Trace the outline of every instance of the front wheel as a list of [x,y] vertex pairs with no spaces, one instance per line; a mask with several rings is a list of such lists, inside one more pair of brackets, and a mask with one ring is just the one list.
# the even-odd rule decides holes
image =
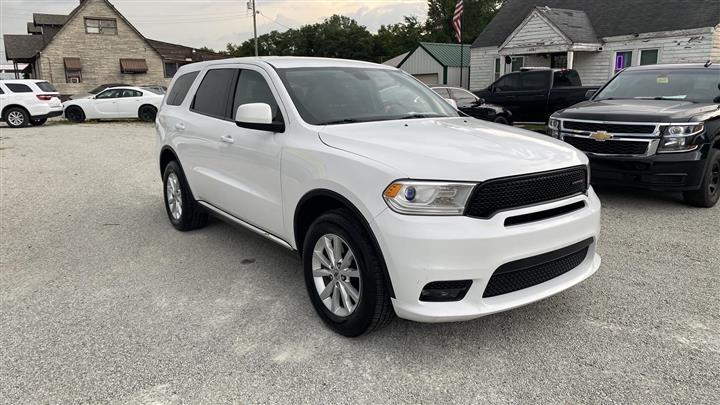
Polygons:
[[394,318],[394,314],[383,275],[382,261],[367,232],[353,215],[347,209],[339,209],[323,214],[313,222],[304,241],[303,252],[303,262],[306,287],[314,308],[326,325],[338,333],[348,337],[355,337],[382,327]]
[[701,188],[698,190],[684,192],[684,198],[685,202],[693,206],[710,208],[714,206],[720,198],[720,149],[712,149],[708,156],[708,165],[703,177]]
[[84,112],[81,107],[75,106],[69,106],[65,111],[65,118],[74,123],[82,123],[86,118]]
[[507,118],[503,116],[497,116],[494,120],[495,123],[506,125],[509,125],[509,122]]
[[200,228],[206,225],[208,221],[208,215],[199,205],[193,197],[186,179],[180,166],[176,161],[172,161],[165,167],[163,178],[165,207],[168,217],[175,228],[181,231],[187,231]]

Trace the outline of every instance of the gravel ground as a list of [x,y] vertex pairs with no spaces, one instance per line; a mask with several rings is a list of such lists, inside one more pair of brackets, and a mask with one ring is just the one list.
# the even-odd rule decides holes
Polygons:
[[585,282],[554,297],[526,307],[464,323],[420,324],[398,319],[382,331],[352,341],[327,330],[312,310],[304,288],[297,256],[245,230],[216,221],[200,231],[181,233],[171,228],[162,204],[161,182],[154,166],[154,133],[152,125],[124,122],[71,125],[50,121],[45,127],[16,130],[0,127],[0,295],[0,403],[216,403],[220,402],[281,403],[321,402],[326,403],[478,403],[720,403],[720,253],[720,208],[698,209],[683,206],[678,196],[619,190],[598,190],[604,205],[603,230],[600,245],[603,267]]

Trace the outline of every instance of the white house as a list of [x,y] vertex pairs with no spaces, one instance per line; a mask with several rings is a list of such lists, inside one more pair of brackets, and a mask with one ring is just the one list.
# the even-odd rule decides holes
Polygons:
[[470,88],[474,90],[486,87],[502,74],[525,67],[573,68],[579,72],[584,85],[601,85],[620,69],[630,66],[663,63],[720,62],[720,0],[506,0],[496,16],[472,44],[470,68]]
[[440,84],[460,87],[462,78],[462,87],[467,88],[470,58],[470,46],[455,44],[421,42],[414,50],[386,61],[385,63],[403,70],[411,74],[428,85]]

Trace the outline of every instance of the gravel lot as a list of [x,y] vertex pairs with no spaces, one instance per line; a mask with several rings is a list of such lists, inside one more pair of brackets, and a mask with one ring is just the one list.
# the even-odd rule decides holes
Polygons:
[[229,402],[297,403],[301,402],[398,403],[542,402],[557,403],[720,403],[720,206],[710,210],[685,207],[677,196],[619,190],[598,190],[604,205],[603,231],[600,248],[604,266],[592,277],[577,287],[534,305],[464,323],[422,324],[398,320],[379,332],[351,341],[327,330],[312,309],[305,292],[299,260],[293,254],[245,230],[215,220],[203,230],[183,234],[172,229],[163,208],[160,179],[154,165],[154,131],[152,125],[127,122],[68,124],[50,121],[45,127],[16,130],[0,127],[0,403],[206,403]]

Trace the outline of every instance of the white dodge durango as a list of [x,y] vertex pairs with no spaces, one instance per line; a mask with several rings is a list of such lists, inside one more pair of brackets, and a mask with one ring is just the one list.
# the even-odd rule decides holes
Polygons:
[[309,299],[325,323],[344,336],[357,336],[386,324],[394,316],[426,322],[466,320],[524,305],[557,293],[584,280],[598,269],[601,260],[595,252],[600,224],[600,202],[589,184],[588,159],[573,147],[543,135],[466,117],[425,85],[398,69],[364,62],[314,58],[268,57],[223,60],[186,65],[178,71],[158,114],[156,124],[158,136],[157,154],[168,217],[175,228],[185,232],[205,225],[210,214],[245,227],[301,255]]

